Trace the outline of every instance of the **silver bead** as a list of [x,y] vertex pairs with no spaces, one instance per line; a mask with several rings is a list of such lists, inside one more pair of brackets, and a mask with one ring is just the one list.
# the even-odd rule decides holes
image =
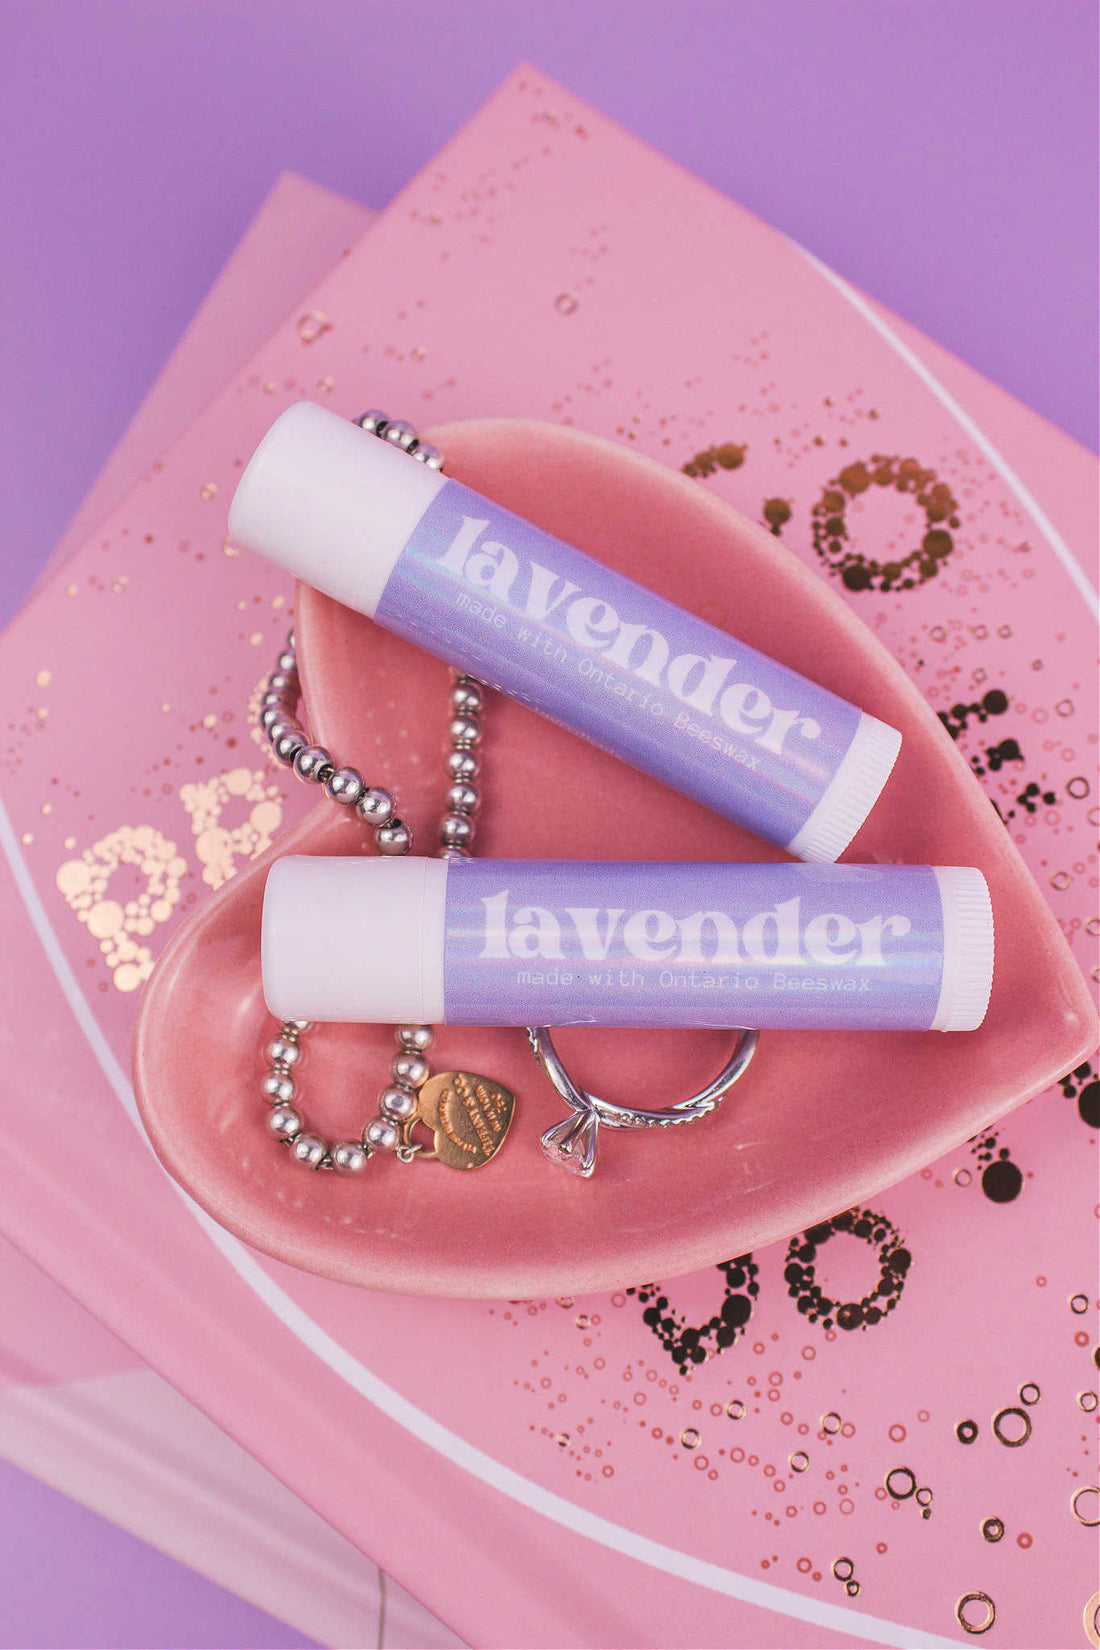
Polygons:
[[364,1144],[378,1151],[390,1152],[395,1150],[400,1140],[400,1131],[395,1123],[383,1117],[377,1117],[368,1124],[364,1133]]
[[402,420],[392,420],[387,422],[383,434],[384,439],[407,452],[417,443],[417,433],[415,427],[406,421]]
[[452,744],[459,749],[465,749],[477,744],[480,739],[482,730],[479,718],[471,713],[462,713],[452,718],[448,731]]
[[451,814],[445,816],[441,822],[440,835],[444,847],[455,847],[468,848],[472,843],[475,831],[474,823],[466,814]]
[[294,629],[293,628],[287,632],[285,645],[287,649],[293,651],[296,649],[296,638]]
[[384,428],[387,422],[387,416],[383,411],[376,409],[370,409],[359,416],[355,422],[369,434],[378,434]]
[[312,1027],[312,1022],[305,1019],[296,1019],[285,1022],[288,1028],[299,1035],[310,1031]]
[[395,1028],[395,1038],[402,1047],[422,1052],[431,1046],[433,1039],[433,1028],[427,1025],[406,1025]]
[[285,721],[285,708],[283,702],[279,701],[264,705],[261,709],[259,717],[260,725],[266,733],[275,721]]
[[451,693],[451,703],[454,711],[477,713],[483,708],[484,696],[480,685],[471,679],[461,677],[453,687]]
[[309,1133],[298,1133],[291,1144],[291,1151],[295,1159],[304,1166],[313,1169],[319,1169],[328,1157],[328,1150],[326,1144],[319,1136]]
[[305,745],[298,752],[293,761],[294,772],[298,778],[308,783],[319,783],[327,776],[327,772],[332,766],[332,759],[328,751],[317,745]]
[[380,854],[388,856],[398,856],[407,853],[411,848],[413,839],[410,827],[399,819],[393,819],[390,823],[379,828],[376,833],[376,843]]
[[480,795],[478,789],[463,780],[452,785],[447,793],[446,802],[449,813],[471,814],[479,807]]
[[379,1098],[379,1108],[384,1117],[398,1121],[404,1121],[415,1115],[418,1103],[416,1096],[404,1087],[392,1085],[383,1090]]
[[296,1040],[285,1036],[278,1036],[269,1043],[266,1052],[269,1062],[275,1066],[288,1069],[297,1065],[301,1059],[302,1051]]
[[413,456],[429,467],[438,470],[443,468],[443,456],[439,449],[428,443],[420,442],[417,446]]
[[291,1105],[279,1105],[272,1109],[267,1116],[267,1126],[271,1133],[284,1140],[292,1140],[302,1129],[302,1120],[297,1110]]
[[466,749],[458,749],[448,752],[445,764],[448,773],[454,781],[467,781],[476,778],[479,772],[480,764],[478,756],[474,751]]
[[391,1064],[391,1071],[396,1083],[414,1089],[419,1088],[426,1080],[430,1073],[429,1063],[418,1051],[406,1051],[396,1055]]
[[275,755],[283,763],[289,765],[293,763],[299,753],[306,745],[305,734],[301,728],[291,724],[284,722],[268,728],[268,735]]
[[262,1083],[262,1091],[266,1099],[273,1104],[288,1104],[294,1100],[296,1093],[296,1086],[293,1080],[286,1072],[277,1070],[266,1073]]
[[285,696],[298,693],[300,685],[296,671],[277,670],[267,679],[267,692],[277,692]]
[[354,768],[344,767],[332,771],[325,780],[324,787],[327,794],[331,799],[347,807],[354,807],[358,802],[365,787],[362,777]]
[[350,1177],[361,1174],[367,1166],[371,1155],[361,1143],[348,1141],[334,1145],[331,1152],[332,1167],[337,1174]]
[[288,648],[279,654],[276,663],[277,672],[292,674],[296,676],[297,672],[297,663],[295,650]]
[[356,810],[363,822],[376,827],[387,824],[393,817],[395,810],[395,800],[389,792],[376,786],[365,790],[356,803]]
[[464,859],[470,857],[468,849],[461,847],[454,846],[452,847],[442,847],[439,857],[443,859]]

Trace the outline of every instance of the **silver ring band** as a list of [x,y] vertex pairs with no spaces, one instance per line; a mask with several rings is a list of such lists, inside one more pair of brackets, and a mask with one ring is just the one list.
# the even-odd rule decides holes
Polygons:
[[527,1027],[527,1036],[532,1052],[551,1083],[571,1109],[571,1115],[545,1132],[540,1140],[545,1155],[557,1165],[588,1179],[594,1170],[599,1125],[615,1129],[669,1127],[694,1122],[714,1111],[730,1088],[744,1074],[756,1050],[759,1032],[751,1029],[738,1029],[733,1050],[724,1068],[699,1092],[660,1110],[619,1105],[592,1094],[574,1081],[563,1063],[547,1027]]

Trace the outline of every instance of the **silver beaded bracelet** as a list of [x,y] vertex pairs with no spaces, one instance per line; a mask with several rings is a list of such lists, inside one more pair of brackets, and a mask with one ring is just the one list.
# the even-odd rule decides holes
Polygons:
[[[267,1127],[302,1166],[353,1177],[362,1173],[375,1153],[393,1154],[399,1162],[438,1161],[456,1169],[472,1169],[490,1161],[503,1144],[514,1110],[514,1095],[496,1080],[463,1070],[432,1075],[426,1054],[434,1036],[431,1026],[398,1025],[390,1082],[379,1094],[377,1115],[365,1126],[360,1139],[329,1143],[307,1127],[298,1108],[298,1074],[309,1021],[281,1021],[277,1035],[268,1042],[262,1092],[269,1105]],[[615,1129],[669,1127],[693,1122],[713,1111],[749,1065],[759,1037],[755,1030],[738,1030],[730,1059],[716,1078],[697,1094],[659,1111],[619,1106],[591,1094],[568,1075],[546,1027],[530,1027],[526,1034],[534,1056],[571,1112],[541,1136],[542,1149],[551,1161],[587,1179],[593,1174],[599,1125]],[[337,765],[328,751],[310,740],[296,713],[301,695],[294,632],[290,633],[262,695],[258,719],[276,758],[306,784],[319,785],[333,802],[356,813],[374,832],[378,853],[398,857],[412,851],[412,830],[397,816],[395,799],[387,789],[369,785],[357,768]],[[484,685],[459,671],[451,688],[446,808],[440,827],[440,852],[443,858],[468,857],[475,837]],[[356,421],[366,434],[391,442],[431,468],[442,469],[442,454],[419,439],[413,425],[371,409]],[[418,1123],[434,1131],[431,1148],[412,1136]]]

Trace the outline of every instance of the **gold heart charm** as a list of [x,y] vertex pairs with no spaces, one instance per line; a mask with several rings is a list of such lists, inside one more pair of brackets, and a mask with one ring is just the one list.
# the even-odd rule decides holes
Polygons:
[[515,1096],[493,1079],[472,1073],[459,1071],[439,1073],[429,1078],[418,1090],[418,1119],[434,1131],[434,1155],[448,1167],[464,1170],[480,1167],[492,1158],[503,1143],[514,1113]]

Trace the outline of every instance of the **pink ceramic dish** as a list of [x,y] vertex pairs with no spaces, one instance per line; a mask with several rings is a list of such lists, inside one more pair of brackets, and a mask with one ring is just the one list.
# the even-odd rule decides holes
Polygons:
[[[266,870],[275,854],[361,852],[368,833],[325,800],[273,850],[223,887],[173,937],[149,982],[134,1031],[136,1095],[153,1144],[171,1173],[227,1228],[278,1259],[339,1280],[389,1290],[481,1298],[583,1292],[681,1274],[782,1238],[880,1192],[1049,1085],[1094,1048],[1097,1023],[1089,994],[1053,917],[976,780],[914,685],[845,603],[774,538],[686,478],[613,443],[554,426],[493,419],[435,430],[450,473],[898,727],[905,738],[896,770],[846,860],[980,866],[990,885],[997,928],[997,959],[989,1015],[976,1034],[764,1033],[750,1070],[711,1119],[670,1133],[605,1136],[595,1177],[586,1183],[554,1170],[540,1154],[539,1136],[563,1111],[517,1030],[443,1027],[431,1053],[433,1068],[485,1071],[517,1092],[516,1120],[500,1156],[473,1175],[377,1158],[358,1182],[306,1172],[265,1133],[260,1089],[263,1044],[274,1029],[260,993],[259,920]],[[742,860],[780,859],[781,853],[513,703],[492,695],[486,711],[479,852],[504,857]],[[395,792],[420,845],[435,844],[442,799],[447,667],[304,586],[298,590],[298,652],[312,732],[322,744]],[[661,1105],[701,1085],[719,1067],[730,1042],[720,1032],[563,1031],[558,1043],[580,1079],[607,1097]],[[311,1035],[301,1078],[303,1112],[325,1134],[354,1138],[374,1110],[394,1046],[390,1027],[324,1026]]]

